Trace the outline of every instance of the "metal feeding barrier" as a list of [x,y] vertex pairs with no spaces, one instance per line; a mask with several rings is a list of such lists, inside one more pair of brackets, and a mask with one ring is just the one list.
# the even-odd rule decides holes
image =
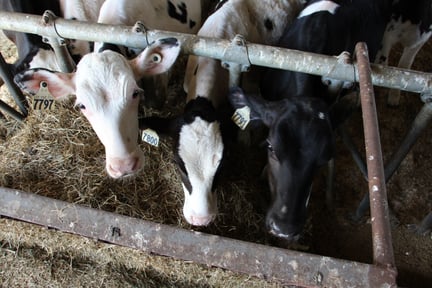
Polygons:
[[[227,63],[241,64],[243,72],[250,64],[314,74],[345,81],[360,82],[361,105],[364,121],[367,165],[359,161],[368,176],[374,264],[367,264],[304,253],[200,233],[89,208],[16,190],[0,188],[0,215],[37,224],[115,244],[127,246],[157,254],[218,267],[280,281],[283,283],[309,287],[395,287],[397,273],[394,260],[390,228],[387,198],[385,186],[388,170],[396,169],[432,116],[430,96],[432,92],[431,74],[377,65],[369,64],[367,48],[362,42],[356,46],[357,63],[351,64],[340,63],[336,57],[316,54],[250,43],[237,49],[235,41],[200,37],[193,35],[145,29],[141,23],[134,26],[116,26],[55,18],[49,18],[25,14],[0,11],[0,29],[36,34],[46,37],[50,43],[64,44],[60,39],[76,39],[105,42],[137,48],[143,48],[156,39],[164,37],[177,37],[181,43],[183,53],[215,58]],[[422,93],[425,104],[402,145],[396,152],[390,168],[384,170],[382,158],[376,110],[372,85]],[[16,119],[24,119],[27,113],[23,99],[18,96],[17,101],[23,105],[22,112]],[[5,80],[8,86],[13,85],[10,80]],[[72,67],[64,64],[66,70]],[[237,54],[247,52],[247,56]]]

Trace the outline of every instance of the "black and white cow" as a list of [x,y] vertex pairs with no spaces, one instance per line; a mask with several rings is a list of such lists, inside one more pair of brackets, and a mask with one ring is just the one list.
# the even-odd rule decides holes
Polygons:
[[[37,92],[41,81],[48,83],[49,90],[54,97],[58,99],[66,97],[70,94],[76,94],[76,104],[87,118],[101,141],[105,145],[107,171],[110,176],[116,178],[135,173],[143,167],[143,154],[138,145],[138,114],[139,96],[143,94],[137,83],[143,77],[165,73],[175,61],[180,51],[180,43],[175,38],[168,38],[158,40],[131,60],[127,60],[123,55],[112,50],[98,49],[84,56],[78,64],[75,73],[61,73],[50,70],[34,69],[22,72],[15,78],[21,88],[33,94]],[[98,21],[102,23],[132,25],[139,20],[145,24],[149,29],[158,29],[192,33],[198,30],[201,17],[200,2],[189,0],[182,1],[178,0],[160,1],[153,0],[139,1],[116,1],[106,0],[100,10]]]
[[[114,25],[123,25],[132,26],[139,20],[147,29],[156,29],[184,33],[193,34],[197,33],[202,24],[202,16],[205,12],[204,1],[188,0],[166,0],[162,1],[158,0],[106,0],[101,8],[98,19],[98,23]],[[142,86],[150,88],[146,93],[145,104],[154,108],[162,108],[167,98],[169,75],[165,73],[149,78],[143,80]],[[107,43],[95,43],[94,51],[99,52],[109,49],[123,54],[129,57],[133,57],[139,50],[129,47],[128,49]]]
[[[322,81],[321,77],[308,74],[269,68],[264,72],[261,83],[261,94],[266,100],[244,95],[241,90],[235,89],[230,93],[230,100],[235,108],[250,106],[252,119],[260,120],[269,130],[267,139],[268,155],[267,176],[272,196],[272,202],[266,216],[266,228],[274,235],[291,240],[298,239],[306,220],[306,212],[314,175],[320,165],[331,159],[333,148],[333,125],[329,107],[333,100]],[[333,1],[317,0],[310,1],[297,18],[285,31],[278,45],[281,47],[329,55],[338,55],[344,51],[353,52],[356,42],[365,41],[368,45],[371,55],[375,55],[379,48],[388,16],[388,1],[376,0],[363,0]]]
[[[415,1],[405,0],[393,0],[392,9],[392,14],[391,19],[386,28],[381,49],[376,56],[375,62],[386,65],[388,64],[388,58],[392,47],[397,43],[403,44],[403,52],[398,64],[399,68],[410,69],[418,52],[428,40],[432,34],[431,28],[432,22],[432,0],[419,0]],[[400,99],[400,90],[393,89],[389,91],[388,100],[389,106],[398,106]]]
[[[17,12],[37,15],[41,15],[47,10],[51,10],[55,15],[69,19],[75,19],[83,21],[96,21],[99,10],[104,0],[92,0],[88,1],[78,0],[45,0],[41,1],[21,0],[17,1],[5,0],[0,0],[0,10],[12,12]],[[4,33],[10,40],[14,42],[17,48],[18,58],[14,64],[9,65],[13,75],[26,69],[35,68],[44,68],[54,70],[60,69],[54,52],[49,44],[42,42],[42,36],[12,31],[4,31]],[[73,59],[77,61],[84,55],[91,51],[91,45],[88,41],[72,40],[68,48]]]
[[[221,62],[215,59],[190,55],[188,60],[184,84],[184,88],[187,93],[187,103],[184,114],[173,120],[178,122],[170,127],[176,127],[175,136],[178,140],[175,149],[176,158],[182,181],[185,198],[183,209],[184,216],[188,223],[197,226],[208,225],[215,217],[217,213],[217,196],[214,192],[214,180],[219,170],[224,153],[224,142],[221,129],[221,117],[217,117],[219,108],[227,103],[227,95],[229,88],[229,72],[221,66]],[[197,34],[200,36],[232,40],[236,34],[241,34],[249,42],[268,44],[275,44],[282,34],[284,27],[294,19],[303,6],[304,0],[229,0],[224,3],[207,19]],[[142,119],[142,127],[167,125],[168,120],[161,120],[161,125],[155,125],[156,119],[149,121]]]

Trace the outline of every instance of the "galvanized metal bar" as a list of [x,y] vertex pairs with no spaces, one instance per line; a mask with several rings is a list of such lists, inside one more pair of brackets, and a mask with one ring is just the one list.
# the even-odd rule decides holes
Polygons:
[[[194,35],[154,30],[148,30],[144,36],[133,32],[132,27],[126,26],[117,26],[61,19],[56,19],[56,31],[42,25],[40,20],[40,16],[25,14],[0,11],[0,29],[18,31],[54,37],[60,36],[69,39],[78,39],[90,41],[106,42],[138,48],[144,48],[147,44],[146,37],[150,42],[162,37],[177,37],[182,44],[183,53],[214,58],[230,62],[236,62],[238,55],[225,55],[225,51],[230,45],[230,40],[201,37]],[[355,65],[339,63],[336,57],[316,54],[276,47],[248,43],[247,48],[251,64],[301,72],[324,76],[345,81],[358,82],[358,74]],[[372,65],[372,83],[377,86],[389,87],[406,91],[421,93],[432,94],[432,74],[378,65]]]
[[5,112],[11,116],[16,120],[22,122],[25,118],[25,116],[20,113],[6,103],[4,101],[0,100],[0,110],[4,111]]
[[22,114],[21,114],[5,103],[3,102],[2,106],[3,110],[12,116],[16,119],[20,121],[24,119],[28,114],[28,104],[25,97],[21,91],[13,81],[13,76],[0,51],[0,77],[4,82],[8,86],[10,94],[12,95]]
[[[409,130],[398,147],[394,152],[386,164],[384,169],[385,181],[387,183],[397,169],[419,137],[428,126],[432,120],[432,95],[425,95],[422,98],[425,103],[414,120]],[[345,143],[353,156],[355,161],[362,172],[363,172],[365,165],[366,165],[363,160],[359,155],[353,144],[350,140],[348,135],[346,135],[346,131],[344,131],[345,135],[341,134]],[[355,221],[359,221],[369,209],[369,194],[366,194],[358,206],[355,213],[354,218]],[[367,179],[367,173],[363,173],[365,176]]]
[[386,181],[388,181],[400,165],[403,160],[409,152],[411,148],[415,143],[422,133],[428,126],[432,119],[432,96],[430,96],[431,99],[427,100],[417,115],[412,124],[410,129],[402,141],[400,145],[397,150],[392,155],[390,159],[386,165],[385,172],[385,177]]
[[366,44],[362,42],[357,44],[355,49],[359,72],[361,103],[364,129],[369,189],[371,213],[373,248],[374,263],[379,266],[394,269],[396,274],[395,263],[392,244],[388,206],[385,179],[377,114],[372,83],[368,52]]
[[196,232],[107,212],[57,200],[22,191],[4,188],[0,188],[0,215],[61,230],[65,232],[76,234],[110,243],[134,248],[157,254],[231,270],[302,287],[392,287],[396,286],[394,270],[383,267],[288,250]]
[[[49,43],[53,49],[57,59],[57,62],[61,71],[64,72],[69,73],[75,70],[76,66],[67,48],[66,41],[64,38],[58,36],[54,37],[48,36],[50,37],[43,37],[43,41]],[[51,11],[47,10],[42,16],[42,20],[43,24],[50,28],[56,33],[56,20],[58,17]]]
[[424,217],[417,229],[417,233],[418,233],[421,235],[425,235],[426,233],[430,233],[432,230],[432,212],[429,213],[429,214]]

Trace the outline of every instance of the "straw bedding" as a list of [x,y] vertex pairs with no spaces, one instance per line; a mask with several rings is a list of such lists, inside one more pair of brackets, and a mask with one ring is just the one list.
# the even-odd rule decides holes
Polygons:
[[[57,103],[56,110],[46,113],[33,110],[23,124],[8,118],[0,121],[0,185],[141,219],[192,229],[182,218],[183,191],[173,161],[171,140],[163,138],[158,148],[141,143],[146,159],[144,169],[136,176],[119,180],[110,179],[105,171],[104,149],[86,119],[73,106],[73,101]],[[148,254],[131,249],[116,246],[0,217],[0,287],[278,287],[280,284],[217,269]],[[319,174],[315,182],[306,234],[301,246],[289,248],[302,249],[317,254],[370,263],[372,258],[370,226],[367,222],[360,225],[352,225],[345,216],[353,211],[368,186],[339,140],[335,189],[335,209],[331,211],[324,209],[324,172]],[[388,187],[392,199],[390,203],[402,224],[394,228],[393,233],[396,258],[403,286],[415,283],[418,287],[432,282],[432,242],[430,236],[422,237],[411,234],[404,224],[419,222],[432,208],[430,169],[430,130],[409,155]],[[261,206],[262,196],[268,188],[259,177],[265,158],[260,148],[249,148],[238,144],[233,147],[221,176],[221,182],[217,189],[220,214],[212,225],[194,230],[270,245],[289,247],[282,242],[269,236],[264,229],[264,214]],[[390,153],[395,142],[404,132],[420,105],[417,97],[404,97],[399,117],[391,117],[394,112],[385,107],[383,100],[378,100],[379,110],[384,110],[381,122],[386,158]],[[185,58],[179,60],[174,69],[169,105],[162,112],[146,109],[145,114],[174,115],[180,111],[185,98],[181,86]],[[2,37],[0,50],[8,62],[12,62],[16,53],[12,45]],[[361,116],[356,114],[349,122],[354,135],[362,135]],[[2,86],[0,98],[12,104],[6,89]],[[361,137],[356,137],[357,144],[362,145]],[[431,56],[423,54],[424,60]]]

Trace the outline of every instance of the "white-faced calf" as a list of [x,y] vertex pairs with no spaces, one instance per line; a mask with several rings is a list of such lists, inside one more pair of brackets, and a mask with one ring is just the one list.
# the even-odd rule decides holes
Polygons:
[[91,53],[84,56],[78,64],[75,72],[71,73],[56,72],[44,69],[31,69],[16,75],[15,82],[24,90],[35,95],[39,90],[41,82],[46,82],[50,92],[55,99],[59,99],[76,96],[76,105],[89,121],[105,148],[106,156],[106,168],[109,175],[113,178],[117,178],[137,172],[143,165],[143,154],[138,145],[138,106],[140,97],[143,91],[136,82],[141,78],[166,72],[174,63],[180,51],[180,44],[176,38],[166,38],[157,40],[140,53],[135,59],[128,60],[119,53],[107,50],[101,53]]

